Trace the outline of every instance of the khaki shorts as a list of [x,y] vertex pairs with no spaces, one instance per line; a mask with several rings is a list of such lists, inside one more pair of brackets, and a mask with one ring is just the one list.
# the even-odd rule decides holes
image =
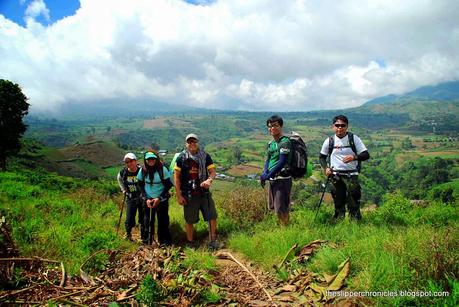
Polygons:
[[196,224],[199,220],[199,211],[201,211],[204,221],[208,221],[210,220],[217,219],[217,214],[214,202],[210,193],[207,194],[205,194],[198,196],[194,196],[188,199],[187,200],[187,204],[183,206],[184,210],[184,217],[187,224]]

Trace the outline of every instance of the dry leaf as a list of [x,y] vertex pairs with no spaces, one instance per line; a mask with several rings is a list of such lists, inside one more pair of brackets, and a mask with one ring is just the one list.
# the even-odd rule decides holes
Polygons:
[[345,278],[348,276],[350,269],[350,263],[349,259],[347,259],[342,263],[340,264],[338,268],[338,272],[334,277],[334,278],[331,282],[328,287],[328,290],[335,291],[341,289],[344,283]]

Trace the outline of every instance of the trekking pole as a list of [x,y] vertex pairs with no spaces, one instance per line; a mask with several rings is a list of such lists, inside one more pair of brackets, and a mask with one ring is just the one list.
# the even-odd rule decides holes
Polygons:
[[123,211],[124,211],[124,207],[126,200],[126,194],[124,194],[124,196],[120,212],[120,214],[116,229],[116,234],[118,235],[120,225],[122,217]]
[[207,213],[208,223],[209,239],[209,243],[213,242],[212,241],[211,230],[211,226],[210,215],[211,217],[210,210],[210,195],[209,197],[210,191],[208,190],[206,191],[207,201]]
[[148,245],[151,245],[153,241],[152,238],[152,233],[154,236],[154,231],[152,231],[152,222],[153,208],[148,208],[148,206],[146,207],[150,210],[149,215],[148,232]]
[[316,207],[316,213],[314,219],[314,221],[315,223],[320,207],[323,200],[324,196],[325,193],[330,180],[330,177],[332,176],[328,176],[325,184],[323,184],[324,189],[323,190],[320,200],[317,206]]

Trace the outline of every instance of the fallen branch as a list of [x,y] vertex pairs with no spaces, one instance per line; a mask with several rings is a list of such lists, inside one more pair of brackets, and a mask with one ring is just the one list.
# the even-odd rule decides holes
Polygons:
[[62,287],[64,287],[66,279],[66,273],[65,268],[63,262],[61,262],[61,266],[62,276],[61,281],[59,286]]
[[9,293],[7,293],[4,295],[0,296],[0,299],[10,296],[18,294],[26,291],[32,289],[38,285],[33,285],[33,286],[18,290],[15,290]]
[[39,261],[43,262],[58,263],[62,263],[59,261],[53,260],[37,257],[34,257],[30,258],[0,258],[0,261]]
[[217,257],[221,259],[229,259],[235,262],[249,274],[255,281],[258,285],[264,292],[267,296],[270,302],[271,300],[272,302],[272,298],[270,294],[269,293],[259,281],[253,273],[245,266],[234,257],[231,253],[222,251],[216,254],[216,258]]
[[63,287],[65,283],[66,275],[66,273],[64,265],[62,261],[52,260],[39,257],[33,257],[29,258],[0,258],[0,261],[14,261],[12,262],[21,261],[36,261],[52,263],[60,263],[62,274],[60,285],[60,287]]

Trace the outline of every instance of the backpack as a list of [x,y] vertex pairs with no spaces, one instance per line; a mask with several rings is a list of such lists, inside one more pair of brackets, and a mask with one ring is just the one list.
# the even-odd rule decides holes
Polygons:
[[[349,146],[355,154],[356,155],[358,155],[354,140],[354,136],[353,133],[349,132],[347,132],[349,142]],[[328,156],[330,157],[334,148],[334,136],[330,136],[332,137],[329,137],[329,147]],[[361,161],[358,160],[357,163],[357,171],[360,172],[361,168]]]
[[173,185],[175,186],[174,176],[175,174],[175,168],[177,159],[181,153],[182,152],[178,152],[177,154],[176,152],[169,166],[170,174],[170,179]]
[[292,145],[292,156],[289,167],[290,174],[294,179],[298,179],[304,177],[308,177],[312,175],[312,164],[308,160],[307,147],[305,143],[299,134],[293,131],[288,137]]

